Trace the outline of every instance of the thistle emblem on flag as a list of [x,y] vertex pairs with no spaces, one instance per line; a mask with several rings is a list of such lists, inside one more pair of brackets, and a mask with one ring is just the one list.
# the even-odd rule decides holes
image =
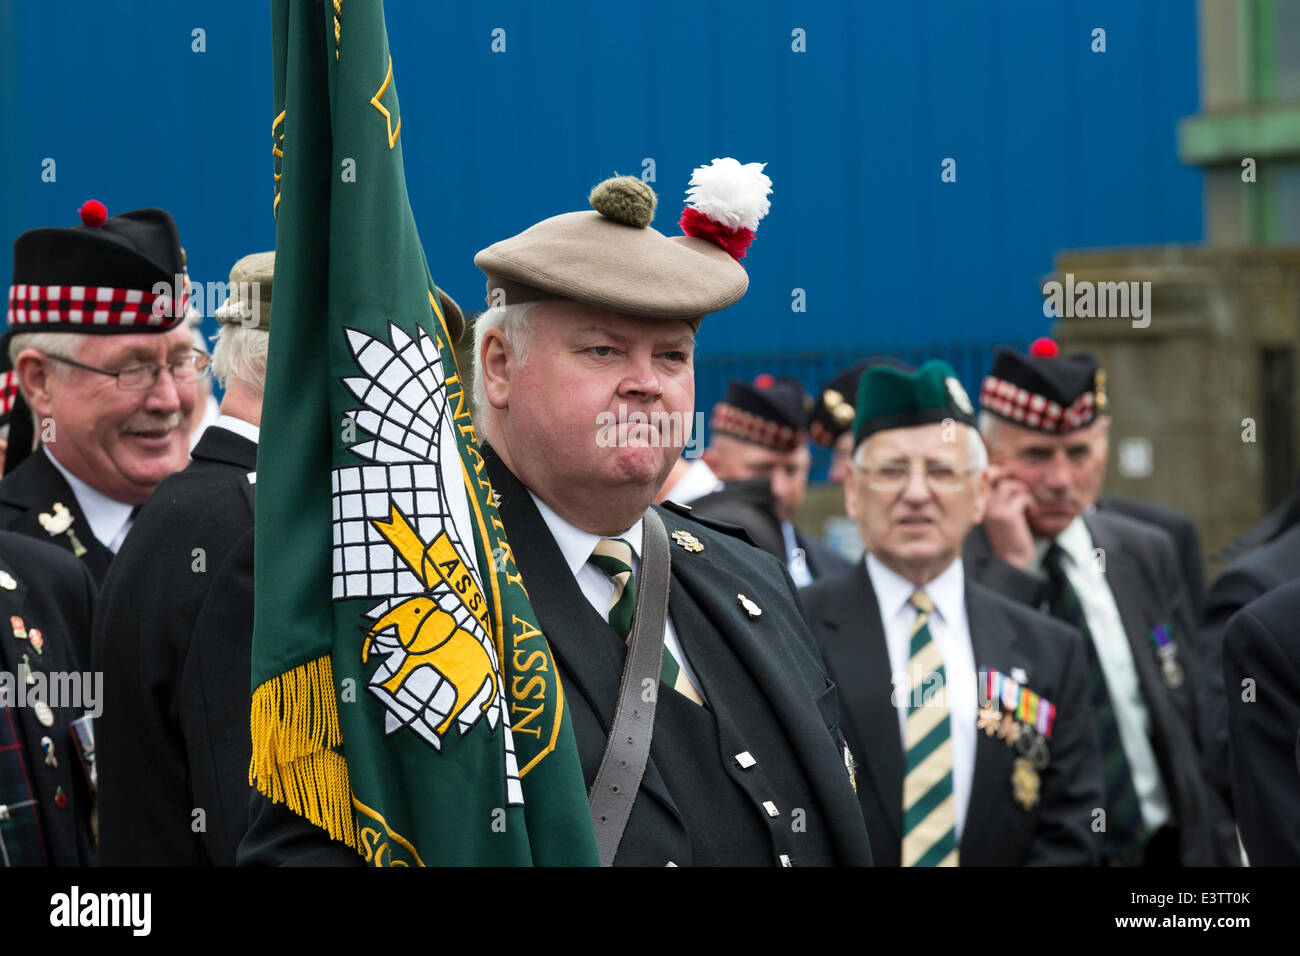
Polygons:
[[453,726],[463,735],[485,719],[491,729],[505,727],[507,773],[511,795],[520,793],[516,758],[499,686],[499,660],[475,548],[463,466],[457,454],[438,342],[421,328],[414,337],[390,322],[387,341],[354,329],[345,329],[348,347],[362,375],[343,379],[344,386],[363,406],[347,413],[359,429],[373,437],[350,446],[350,452],[367,464],[335,468],[332,475],[333,521],[332,573],[333,599],[376,598],[380,601],[369,609],[360,651],[363,663],[379,662],[368,680],[368,690],[385,705],[385,733],[409,729],[437,750]]

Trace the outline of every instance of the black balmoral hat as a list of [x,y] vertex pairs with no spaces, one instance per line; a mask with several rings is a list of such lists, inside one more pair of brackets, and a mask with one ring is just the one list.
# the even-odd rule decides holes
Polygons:
[[1003,347],[997,350],[992,368],[982,385],[980,397],[981,409],[1020,426],[1051,434],[1065,434],[1087,426],[1106,410],[1105,373],[1091,354],[1083,353],[1061,356],[1057,344],[1049,339],[1038,339],[1032,345],[1027,355]]
[[792,451],[805,439],[812,403],[801,382],[794,377],[779,377],[763,374],[756,377],[752,385],[739,380],[730,381],[724,400],[714,406],[710,426],[714,431],[779,451]]
[[160,209],[139,209],[108,217],[103,204],[91,199],[80,208],[82,226],[39,228],[21,234],[15,242],[13,278],[9,292],[7,336],[24,331],[57,331],[110,334],[165,332],[183,322],[188,285],[177,227],[169,213]]

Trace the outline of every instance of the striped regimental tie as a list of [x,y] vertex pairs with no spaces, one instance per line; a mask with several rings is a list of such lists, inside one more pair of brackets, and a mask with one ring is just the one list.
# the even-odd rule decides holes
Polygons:
[[916,591],[908,601],[918,611],[911,634],[909,670],[908,707],[905,736],[905,774],[903,784],[903,834],[901,859],[903,866],[957,866],[958,861],[953,784],[953,755],[943,662],[928,625],[935,605],[923,591]]
[[[614,589],[610,604],[608,622],[625,642],[629,639],[636,602],[636,582],[631,563],[633,555],[631,545],[624,539],[601,538],[589,560],[614,581]],[[666,644],[661,665],[661,681],[697,704],[703,706],[703,699]]]
[[1066,574],[1063,563],[1065,551],[1054,542],[1044,556],[1043,566],[1048,579],[1048,605],[1051,615],[1081,630],[1088,667],[1088,690],[1094,717],[1094,724],[1103,757],[1103,779],[1107,826],[1103,843],[1103,855],[1106,862],[1115,865],[1135,865],[1141,862],[1147,837],[1130,768],[1123,747],[1113,705],[1089,627],[1079,599]]

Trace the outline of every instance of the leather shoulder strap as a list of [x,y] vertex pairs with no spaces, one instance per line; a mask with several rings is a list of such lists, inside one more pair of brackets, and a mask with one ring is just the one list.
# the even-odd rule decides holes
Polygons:
[[667,535],[661,519],[652,508],[644,516],[640,567],[637,577],[636,605],[629,640],[629,647],[610,735],[588,799],[601,865],[611,867],[648,762],[659,683],[670,576],[670,560]]

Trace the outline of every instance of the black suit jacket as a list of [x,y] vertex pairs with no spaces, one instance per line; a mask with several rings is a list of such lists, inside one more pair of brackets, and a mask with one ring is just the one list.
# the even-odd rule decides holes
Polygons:
[[1184,512],[1151,502],[1107,496],[1102,496],[1095,504],[1098,509],[1117,512],[1160,527],[1169,533],[1175,544],[1194,617],[1198,622],[1203,614],[1205,603],[1204,565],[1198,530],[1192,517]]
[[803,550],[809,573],[816,580],[848,570],[852,563],[828,546],[815,538],[807,536],[797,529],[795,535],[797,545]]
[[[0,669],[25,681],[24,653],[35,675],[86,674],[91,670],[79,657],[73,637],[90,632],[96,586],[85,566],[55,546],[10,532],[0,532],[0,568],[16,582],[14,589],[0,589]],[[89,865],[94,861],[90,825],[92,811],[88,783],[75,750],[69,727],[72,721],[102,706],[102,700],[88,701],[84,695],[94,692],[93,675],[89,687],[82,683],[82,706],[51,707],[55,723],[48,727],[40,723],[34,706],[7,708],[15,724],[29,781],[33,786],[48,864],[59,866]],[[57,766],[47,766],[40,742],[46,735],[52,740]],[[13,636],[11,617],[21,617],[29,637],[22,641]],[[30,633],[39,628],[45,641],[39,654],[31,647]],[[0,773],[16,773],[17,765],[8,757],[0,760]],[[60,786],[68,800],[61,809],[55,801]],[[0,708],[0,720],[5,719],[7,710]],[[16,782],[6,779],[6,790]]]
[[[231,865],[247,816],[249,657],[251,634],[251,590],[246,602],[239,587],[242,565],[225,567],[237,542],[253,529],[252,486],[248,476],[256,467],[256,443],[215,425],[205,431],[186,469],[164,480],[141,510],[103,585],[93,639],[95,667],[105,673],[106,710],[99,729],[101,860],[105,865]],[[233,613],[218,641],[195,642],[196,623],[217,577],[229,577],[225,610]],[[237,711],[240,715],[234,726],[223,723]]]
[[[74,547],[67,533],[51,535],[40,525],[39,514],[51,512],[56,502],[63,503],[71,513],[73,521],[69,529],[86,550],[79,559],[89,571],[97,586],[103,583],[113,556],[96,538],[71,487],[52,462],[44,448],[39,447],[24,459],[22,463],[0,481],[0,529],[8,530],[55,545],[73,555]],[[89,661],[91,652],[88,633],[72,635],[80,660]]]
[[[1024,669],[1027,686],[1058,707],[1049,746],[1050,761],[1042,773],[1040,802],[1029,811],[1014,800],[1010,782],[1016,751],[998,737],[977,732],[973,781],[959,851],[962,866],[1096,865],[1100,852],[1099,837],[1091,831],[1094,809],[1102,803],[1101,760],[1086,694],[1085,667],[1079,632],[966,579],[966,607],[976,671]],[[872,853],[877,865],[899,866],[902,836],[902,800],[905,756],[899,734],[888,650],[878,602],[864,560],[845,571],[818,582],[802,591],[816,640],[840,693],[842,722],[850,746],[859,761],[858,794],[872,840]]]
[[1225,685],[1224,641],[1229,621],[1235,613],[1268,592],[1300,577],[1300,524],[1294,524],[1273,539],[1236,559],[1214,581],[1207,596],[1203,633],[1206,662],[1206,687],[1202,724],[1202,730],[1212,782],[1227,806],[1234,806],[1230,773],[1231,759],[1228,725],[1229,705],[1232,698],[1239,698],[1242,689],[1239,682]]
[[[1247,605],[1230,620],[1224,640],[1224,679],[1233,692],[1226,698],[1231,746],[1231,782],[1241,839],[1252,865],[1300,867],[1300,629],[1300,581],[1290,581]],[[1248,697],[1242,681],[1253,680],[1253,697]]]
[[[1151,721],[1151,744],[1172,805],[1173,823],[1179,830],[1180,858],[1184,865],[1211,865],[1239,860],[1224,807],[1210,787],[1200,748],[1198,711],[1202,693],[1202,643],[1190,606],[1172,540],[1165,530],[1125,516],[1101,511],[1083,516],[1095,547],[1104,553],[1106,576],[1126,632],[1135,669]],[[1046,578],[1014,568],[992,554],[983,530],[976,528],[965,543],[966,569],[973,579],[1035,609],[1046,601]],[[1152,630],[1164,623],[1176,643],[1184,678],[1180,687],[1172,688],[1166,683],[1151,637]]]
[[[762,693],[778,717],[800,761],[802,774],[817,806],[818,825],[827,827],[837,864],[870,865],[871,855],[865,824],[851,788],[839,745],[837,698],[804,621],[794,588],[780,564],[718,527],[692,519],[688,508],[673,505],[659,510],[669,530],[688,530],[705,546],[698,554],[671,547],[670,615],[683,642],[726,641],[754,679],[752,686],[735,688],[736,694]],[[590,788],[603,753],[617,697],[622,661],[610,662],[592,628],[608,628],[584,597],[527,490],[486,446],[484,456],[517,564],[560,673],[586,783]],[[615,861],[620,864],[663,866],[669,860],[681,864],[691,861],[690,839],[682,815],[656,763],[654,746]],[[250,829],[239,852],[240,864],[349,863],[360,861],[355,852],[330,847],[325,833],[254,793]],[[728,773],[740,774],[731,756],[746,748],[723,737],[720,758]],[[758,618],[748,616],[737,598],[744,593],[763,610]],[[675,781],[679,788],[689,787],[690,781]]]

